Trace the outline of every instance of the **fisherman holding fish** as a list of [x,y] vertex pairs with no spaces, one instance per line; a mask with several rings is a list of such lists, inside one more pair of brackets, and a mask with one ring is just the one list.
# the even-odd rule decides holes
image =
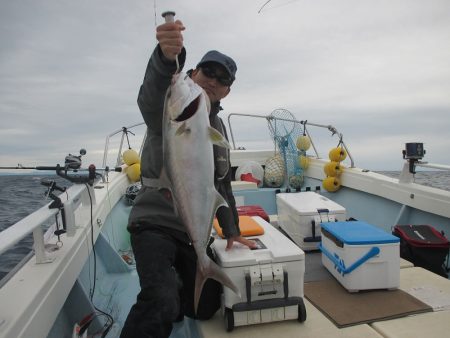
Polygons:
[[134,201],[128,224],[141,289],[123,327],[120,338],[169,337],[173,323],[183,319],[183,315],[198,319],[210,319],[220,306],[221,283],[238,293],[237,288],[212,260],[213,256],[210,233],[212,218],[215,214],[227,240],[227,250],[231,250],[235,242],[253,248],[256,244],[240,235],[239,221],[231,186],[231,169],[225,127],[222,121],[217,115],[221,109],[220,100],[228,95],[237,70],[235,62],[228,56],[217,51],[207,52],[194,69],[188,72],[189,78],[182,73],[174,74],[183,68],[186,56],[182,32],[186,29],[180,20],[163,24],[157,27],[156,37],[159,43],[151,56],[138,97],[138,104],[147,127],[147,136],[141,159],[142,188]]

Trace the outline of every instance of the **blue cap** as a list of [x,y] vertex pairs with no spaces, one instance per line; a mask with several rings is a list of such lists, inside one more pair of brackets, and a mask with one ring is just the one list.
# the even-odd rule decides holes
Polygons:
[[237,69],[237,68],[236,64],[232,58],[226,55],[215,50],[210,50],[212,51],[207,52],[200,61],[197,65],[197,68],[203,64],[206,63],[210,62],[214,62],[224,66],[227,71],[232,78],[234,80],[235,80],[235,76]]

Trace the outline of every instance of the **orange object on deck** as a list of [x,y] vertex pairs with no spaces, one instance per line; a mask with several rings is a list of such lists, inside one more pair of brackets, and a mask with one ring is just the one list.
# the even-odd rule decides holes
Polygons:
[[[255,236],[264,234],[264,230],[262,226],[257,223],[251,216],[239,216],[239,225],[241,233],[241,235],[245,237],[250,236]],[[215,218],[213,224],[214,228],[220,237],[224,238],[224,236],[222,232],[222,228],[219,225],[217,218]]]

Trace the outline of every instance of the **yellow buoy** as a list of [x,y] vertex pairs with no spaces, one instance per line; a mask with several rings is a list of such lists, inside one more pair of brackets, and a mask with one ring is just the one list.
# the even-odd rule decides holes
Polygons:
[[302,155],[301,154],[298,158],[298,163],[301,168],[305,170],[309,167],[310,162],[310,158],[306,156]]
[[341,184],[339,178],[335,177],[328,177],[323,180],[323,188],[330,192],[334,192],[338,190],[340,188]]
[[331,161],[340,162],[346,159],[347,154],[346,150],[342,147],[337,147],[332,149],[331,149],[329,153],[329,158]]
[[334,177],[340,176],[343,171],[343,166],[338,162],[332,161],[327,163],[324,166],[324,171],[327,176]]
[[296,141],[296,145],[299,150],[301,150],[305,151],[309,149],[311,145],[311,142],[308,136],[304,135],[300,136],[299,136]]
[[130,166],[136,163],[140,163],[140,158],[138,154],[135,150],[131,149],[125,150],[122,156],[123,158],[123,162],[129,166]]
[[136,163],[126,168],[126,173],[128,177],[132,182],[136,182],[140,180],[141,172],[140,167],[140,163]]

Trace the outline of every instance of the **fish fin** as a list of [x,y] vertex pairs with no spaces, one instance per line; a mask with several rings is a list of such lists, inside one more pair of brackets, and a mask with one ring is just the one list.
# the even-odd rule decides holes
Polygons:
[[229,143],[223,135],[218,131],[214,128],[209,126],[208,128],[209,130],[209,136],[212,143],[218,146],[230,149],[231,147]]
[[190,132],[190,129],[187,127],[186,122],[183,122],[177,129],[175,133],[175,136],[179,136],[183,134],[183,133],[187,133]]
[[230,289],[240,298],[242,298],[241,294],[238,288],[218,265],[213,261],[204,253],[202,258],[199,257],[197,264],[197,268],[195,284],[194,297],[194,309],[196,314],[203,286],[207,279],[211,278],[217,281]]
[[215,214],[218,208],[223,206],[225,207],[229,207],[228,203],[227,202],[219,192],[215,191],[216,198],[215,196],[214,214]]
[[[168,177],[167,173],[163,167],[160,174],[157,185],[158,190],[165,195],[164,190],[167,194],[168,191],[168,196],[166,196],[167,199],[171,199],[172,193],[173,195],[171,182]],[[176,216],[179,216],[177,208],[175,203],[173,199],[172,198],[173,204],[173,209]]]
[[161,170],[160,175],[158,180],[158,184],[157,188],[165,188],[171,191],[172,189],[170,180],[164,167]]

